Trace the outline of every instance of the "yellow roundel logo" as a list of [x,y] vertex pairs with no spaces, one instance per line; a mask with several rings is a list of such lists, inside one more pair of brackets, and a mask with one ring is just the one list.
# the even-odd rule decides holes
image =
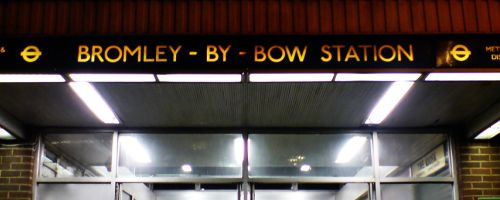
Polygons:
[[454,59],[461,62],[467,60],[471,54],[471,52],[466,46],[461,44],[458,44],[454,46],[450,52]]
[[39,49],[39,48],[33,45],[29,45],[31,46],[27,46],[20,54],[26,62],[30,62],[28,63],[35,62],[42,54],[42,53]]

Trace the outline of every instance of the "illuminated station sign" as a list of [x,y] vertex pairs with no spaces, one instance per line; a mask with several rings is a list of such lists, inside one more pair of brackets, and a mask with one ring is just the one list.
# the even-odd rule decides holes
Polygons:
[[446,71],[498,71],[500,64],[500,41],[498,35],[419,35],[349,36],[323,35],[315,36],[299,35],[195,36],[164,35],[166,36],[128,36],[36,37],[0,37],[0,73],[28,73],[45,72],[58,73],[81,72],[103,73],[108,72],[118,73],[141,72],[155,73],[195,71],[225,71],[238,72],[271,70],[326,71],[365,71],[369,72],[384,71],[403,71],[427,72],[439,70]]

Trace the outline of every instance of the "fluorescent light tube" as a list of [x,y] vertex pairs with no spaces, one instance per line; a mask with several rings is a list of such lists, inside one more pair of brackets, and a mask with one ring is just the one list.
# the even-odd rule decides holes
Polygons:
[[415,81],[422,75],[419,73],[375,73],[371,74],[353,73],[338,73],[335,78],[335,81]]
[[17,139],[13,136],[6,130],[0,127],[0,140],[14,140]]
[[426,78],[425,80],[428,81],[500,81],[500,73],[430,73]]
[[5,83],[21,83],[40,82],[65,82],[65,80],[61,75],[53,74],[0,74],[0,82]]
[[120,124],[116,116],[112,110],[109,106],[97,91],[90,83],[86,82],[71,82],[69,84],[72,89],[78,96],[94,114],[96,116],[102,121],[107,124]]
[[162,82],[241,82],[242,79],[241,74],[160,74],[158,75],[157,76],[159,81]]
[[343,146],[339,153],[335,162],[336,163],[340,164],[344,163],[348,163],[355,156],[360,152],[367,139],[366,137],[357,136],[353,136],[355,137],[350,138]]
[[252,73],[254,74],[250,74],[249,78],[250,82],[329,82],[333,80],[334,74],[335,73]]
[[387,117],[409,90],[415,82],[394,82],[385,93],[372,110],[368,118],[365,122],[365,124],[379,124]]
[[156,82],[156,80],[153,74],[69,74],[70,78],[74,81],[81,82]]
[[490,139],[494,137],[499,134],[500,134],[500,120],[488,128],[484,130],[478,135],[474,138],[477,139]]
[[186,164],[185,164],[181,166],[181,170],[184,172],[191,172],[192,171],[192,167],[190,165]]
[[143,145],[135,138],[130,136],[121,136],[120,139],[121,146],[133,160],[139,163],[148,164],[146,163],[151,163],[151,160],[149,155],[147,151]]

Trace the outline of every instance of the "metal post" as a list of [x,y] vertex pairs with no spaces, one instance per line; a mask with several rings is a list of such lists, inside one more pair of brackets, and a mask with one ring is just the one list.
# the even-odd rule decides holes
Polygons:
[[243,133],[244,149],[244,153],[242,167],[242,175],[243,183],[242,181],[243,200],[247,200],[249,199],[248,195],[249,181],[249,174],[248,169],[249,165],[248,158],[248,138],[249,138],[248,134],[248,130],[244,130]]
[[458,200],[459,198],[458,178],[457,163],[457,159],[456,159],[458,155],[456,154],[455,147],[455,141],[453,137],[448,132],[448,145],[449,155],[450,169],[451,175],[453,179],[453,194],[454,198],[452,199]]
[[376,199],[378,200],[382,200],[381,195],[381,185],[380,180],[379,161],[379,145],[378,134],[377,132],[373,132],[373,157],[374,169],[375,181],[375,185]]
[[32,196],[33,200],[36,200],[37,198],[37,185],[38,187],[37,181],[39,174],[42,162],[41,163],[42,147],[42,138],[41,140],[42,135],[39,133],[37,135],[35,147],[35,157],[33,166],[34,166],[33,176],[32,183]]
[[[119,186],[117,186],[117,182],[116,181],[117,177],[118,159],[118,151],[119,147],[118,138],[118,131],[114,131],[113,133],[112,144],[112,155],[111,161],[112,159],[111,166],[111,186],[112,184],[113,188],[118,188],[119,190]],[[122,193],[119,191],[114,191],[116,192],[120,192],[119,194],[121,194]]]

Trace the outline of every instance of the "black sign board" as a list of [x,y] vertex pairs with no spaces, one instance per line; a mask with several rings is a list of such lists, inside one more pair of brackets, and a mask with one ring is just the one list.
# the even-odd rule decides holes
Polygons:
[[341,35],[226,35],[222,36],[186,35],[159,35],[157,36],[112,36],[14,37],[0,37],[0,73],[70,73],[74,72],[97,73],[164,73],[187,72],[235,72],[276,70],[281,71],[324,71],[383,72],[414,71],[422,72],[431,71],[500,71],[500,35]]

